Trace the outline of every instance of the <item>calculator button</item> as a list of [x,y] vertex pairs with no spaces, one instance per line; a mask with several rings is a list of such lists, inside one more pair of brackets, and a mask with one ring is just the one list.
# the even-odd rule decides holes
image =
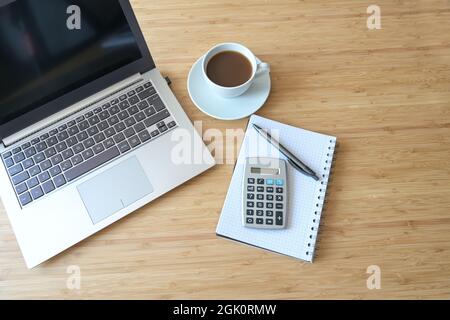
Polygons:
[[273,203],[266,203],[266,208],[271,209],[273,209]]
[[279,187],[277,187],[276,190],[277,193],[283,193],[283,188]]
[[264,200],[264,195],[262,194],[257,194],[257,200]]
[[283,225],[283,213],[279,211],[277,211],[276,214],[276,225]]
[[252,200],[254,199],[254,194],[250,193],[247,194],[247,199]]
[[254,210],[252,209],[248,209],[247,208],[246,213],[248,216],[253,216],[254,214]]
[[262,202],[257,202],[257,208],[263,208],[264,207],[264,203]]
[[267,179],[266,182],[267,185],[273,185],[274,184],[274,180],[272,179]]
[[255,179],[253,178],[248,178],[247,181],[249,184],[254,184],[255,183]]
[[264,220],[262,218],[258,218],[257,220],[256,218],[256,223],[259,224],[263,224]]
[[263,210],[257,210],[256,213],[257,216],[263,216],[264,214]]
[[273,225],[273,219],[266,219],[266,224],[269,225]]
[[257,184],[264,184],[265,183],[264,179],[260,178],[257,179]]
[[247,202],[247,207],[252,208],[254,207],[254,202]]
[[283,196],[281,195],[277,195],[276,197],[276,201],[283,201]]
[[273,193],[274,192],[274,188],[272,187],[267,187],[266,190],[268,193]]
[[254,186],[247,186],[247,191],[250,192],[254,192],[255,188]]
[[252,218],[247,218],[246,221],[248,224],[253,224],[254,223],[254,219]]
[[283,204],[279,203],[276,204],[276,209],[283,209]]
[[279,186],[283,186],[284,182],[282,179],[276,179],[276,185]]
[[273,195],[268,195],[270,194],[266,195],[266,200],[271,201],[275,198],[274,197]]
[[257,187],[257,192],[264,192],[264,187],[260,186]]
[[266,210],[266,216],[271,217],[273,217],[273,211],[271,210]]

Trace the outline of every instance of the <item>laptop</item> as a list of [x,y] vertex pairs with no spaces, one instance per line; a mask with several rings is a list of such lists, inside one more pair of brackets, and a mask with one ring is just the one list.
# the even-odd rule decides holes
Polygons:
[[214,160],[169,87],[155,65],[128,0],[45,0],[0,0],[0,156],[0,195],[27,265],[31,269],[210,168],[214,165]]

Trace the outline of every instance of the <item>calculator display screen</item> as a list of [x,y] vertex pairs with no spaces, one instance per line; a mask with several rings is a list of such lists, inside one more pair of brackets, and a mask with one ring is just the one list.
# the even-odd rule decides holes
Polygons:
[[278,175],[280,170],[275,168],[268,168],[252,167],[251,169],[251,173],[253,174],[270,175]]

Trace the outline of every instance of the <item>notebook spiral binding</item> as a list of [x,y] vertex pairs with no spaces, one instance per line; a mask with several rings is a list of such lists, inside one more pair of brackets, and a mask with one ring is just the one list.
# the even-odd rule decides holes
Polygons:
[[334,156],[337,148],[338,147],[336,139],[330,139],[325,159],[325,163],[322,171],[320,175],[321,182],[317,191],[316,189],[317,200],[315,206],[314,216],[308,227],[310,232],[309,236],[307,240],[307,251],[305,252],[307,256],[311,256],[313,260],[318,248],[317,244],[319,243],[318,238],[318,233],[319,233],[322,214],[324,213],[326,201],[328,186],[331,181],[331,176],[334,162],[333,161]]

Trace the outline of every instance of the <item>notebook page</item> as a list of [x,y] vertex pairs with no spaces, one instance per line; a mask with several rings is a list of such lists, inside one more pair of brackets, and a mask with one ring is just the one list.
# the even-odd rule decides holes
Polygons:
[[[286,125],[254,115],[250,119],[246,134],[241,148],[216,232],[220,236],[226,237],[283,254],[308,261],[312,261],[321,213],[327,185],[336,138]],[[246,157],[270,157],[286,159],[277,149],[272,146],[253,129],[252,123],[254,123],[267,130],[288,149],[312,169],[321,177],[321,181],[317,181],[298,172],[287,163],[287,181],[288,191],[287,228],[282,230],[266,230],[246,228],[242,224],[242,184]]]

